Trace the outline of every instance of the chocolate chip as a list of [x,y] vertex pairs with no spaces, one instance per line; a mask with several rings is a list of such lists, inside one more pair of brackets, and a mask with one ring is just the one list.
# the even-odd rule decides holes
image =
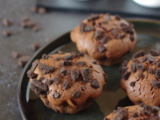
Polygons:
[[138,77],[141,79],[143,76],[143,74],[142,73],[138,73]]
[[140,61],[142,63],[146,61],[147,59],[147,57],[145,56],[141,58]]
[[37,95],[42,95],[40,94],[44,95],[47,95],[47,91],[45,91],[39,88],[32,84],[31,85],[31,90]]
[[63,60],[72,60],[72,56],[70,55],[62,57],[65,59]]
[[120,39],[124,39],[126,36],[127,35],[123,34],[119,36]]
[[45,82],[46,85],[49,86],[54,82],[53,80],[49,79],[48,78]]
[[131,64],[131,72],[135,73],[136,71],[136,64]]
[[133,42],[135,39],[134,35],[132,33],[130,36],[130,40]]
[[60,57],[56,57],[55,60],[58,60],[56,61],[60,60]]
[[130,84],[131,87],[134,87],[135,86],[135,82],[132,81]]
[[103,37],[104,32],[101,30],[96,30],[94,36],[96,40],[101,40]]
[[59,84],[60,82],[60,80],[58,76],[55,76],[53,79],[54,83]]
[[32,43],[31,47],[32,45],[32,50],[34,50],[35,51],[39,49],[40,45],[39,43]]
[[151,109],[152,109],[152,113],[156,113],[155,114],[159,112],[160,108],[157,106],[152,106]]
[[112,34],[116,36],[116,38],[118,34],[118,30],[119,29],[115,28],[112,30]]
[[105,44],[109,39],[109,37],[107,36],[105,36],[99,41],[103,44]]
[[42,82],[44,79],[43,77],[40,77],[39,80],[40,81]]
[[72,60],[66,60],[68,61],[64,61],[61,63],[65,66],[71,66],[72,64]]
[[119,110],[118,109],[117,115],[112,119],[115,120],[126,120],[127,119],[128,109],[127,108],[123,108]]
[[6,26],[11,26],[12,24],[12,22],[8,19],[4,18],[2,21],[3,25]]
[[64,75],[66,75],[67,71],[66,68],[62,67],[60,70],[60,74],[61,73]]
[[97,80],[93,80],[91,83],[91,86],[94,88],[99,88],[100,86],[98,81]]
[[4,36],[8,36],[7,37],[12,35],[12,32],[9,30],[4,30],[3,33]]
[[90,75],[91,73],[91,69],[89,68],[86,68],[82,69],[81,73],[83,78],[83,82],[87,83],[87,81],[88,83],[91,77]]
[[47,85],[46,85],[39,81],[35,79],[32,79],[32,83],[30,84],[33,84],[37,87],[43,90],[44,91],[48,91],[48,89]]
[[145,71],[145,66],[142,64],[136,64],[137,71],[138,70],[139,70],[143,72]]
[[27,72],[28,77],[29,77],[33,79],[37,78],[38,75],[33,72],[30,70]]
[[89,32],[94,30],[94,27],[83,23],[81,23],[80,26],[80,31],[81,33],[85,32]]
[[13,58],[17,58],[21,55],[16,51],[12,51],[12,56]]
[[53,72],[55,68],[53,66],[49,66],[39,62],[38,65],[38,67],[41,71],[42,69],[44,74],[48,74]]
[[25,64],[30,60],[30,56],[22,56],[19,58],[18,65],[20,67],[24,67]]
[[143,50],[142,50],[138,51],[138,52],[134,54],[132,58],[137,58],[145,55],[145,51]]
[[160,78],[160,69],[156,69],[156,76],[159,80]]
[[84,29],[86,25],[87,24],[81,23],[80,26],[80,31],[81,33],[85,32]]
[[43,54],[42,57],[43,60],[46,60],[50,58],[50,56],[46,54]]
[[38,13],[41,14],[45,14],[46,13],[46,9],[42,7],[38,8]]
[[101,53],[105,52],[106,50],[106,48],[102,45],[100,44],[98,47],[98,51]]
[[64,81],[63,84],[64,89],[67,90],[69,87],[70,89],[71,84],[67,81]]
[[153,74],[154,74],[154,72],[152,68],[149,68],[148,71],[148,73]]
[[138,63],[139,62],[136,58],[132,58],[132,60],[134,63]]
[[86,64],[86,62],[84,61],[79,61],[77,64],[80,66],[85,66]]
[[117,20],[121,20],[121,17],[119,15],[115,15],[115,19]]
[[158,53],[156,51],[150,50],[149,54],[150,52],[150,55],[154,56],[158,56]]
[[127,71],[122,75],[122,77],[124,80],[128,80],[129,77],[131,73]]
[[158,67],[160,67],[160,62],[157,62],[156,65]]
[[89,16],[88,20],[89,22],[95,20],[99,18],[99,15],[96,14],[94,15]]
[[95,61],[92,62],[93,64],[97,64],[97,62]]
[[57,92],[54,93],[54,98],[60,98],[60,94]]
[[79,98],[81,94],[81,92],[80,91],[76,91],[71,95],[75,98]]
[[82,52],[80,52],[80,56],[83,56],[87,53],[84,51]]
[[134,112],[132,115],[134,118],[137,117],[138,117],[138,112]]
[[79,54],[77,53],[79,52],[71,52],[71,57],[73,58],[77,58]]
[[154,56],[149,55],[148,58],[148,63],[152,63],[153,62],[157,60],[153,57]]
[[133,27],[131,25],[127,26],[128,25],[124,24],[122,25],[121,26],[123,31],[129,34],[133,34],[133,30],[132,29]]
[[83,91],[84,91],[88,88],[86,86],[82,86],[81,89]]
[[73,81],[77,81],[80,75],[80,71],[76,70],[72,70],[71,73],[71,77]]

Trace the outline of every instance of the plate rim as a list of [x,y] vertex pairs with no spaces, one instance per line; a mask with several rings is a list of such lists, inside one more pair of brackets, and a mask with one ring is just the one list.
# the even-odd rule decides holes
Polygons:
[[[27,120],[27,117],[24,111],[24,108],[22,106],[23,102],[21,98],[22,90],[21,92],[22,85],[21,85],[23,81],[23,77],[24,77],[28,68],[31,64],[32,62],[41,52],[42,51],[49,46],[54,45],[52,44],[56,44],[57,41],[62,38],[68,35],[69,33],[69,39],[67,38],[63,41],[65,42],[60,44],[62,45],[66,44],[70,42],[71,42],[70,37],[70,32],[71,31],[67,32],[62,35],[61,35],[45,45],[35,52],[33,56],[31,58],[27,63],[23,69],[18,80],[17,95],[18,106],[21,114],[21,116],[23,120]],[[160,26],[160,20],[148,19],[144,19],[130,18],[126,18],[127,21],[132,22],[145,23],[147,23],[152,24],[150,23],[159,24]],[[55,49],[59,47],[59,46],[55,48],[51,48],[54,49]]]

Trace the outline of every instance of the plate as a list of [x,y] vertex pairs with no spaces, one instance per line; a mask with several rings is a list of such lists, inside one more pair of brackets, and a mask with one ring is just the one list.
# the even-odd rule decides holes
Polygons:
[[[102,66],[106,74],[107,73],[109,77],[107,84],[105,85],[101,96],[95,101],[86,109],[74,115],[57,113],[50,109],[44,106],[44,105],[40,99],[30,90],[30,85],[29,80],[26,73],[31,66],[31,63],[36,59],[40,59],[43,53],[50,54],[55,53],[59,50],[65,51],[66,52],[77,51],[75,43],[71,42],[70,37],[70,33],[68,32],[62,36],[53,41],[52,41],[42,48],[38,50],[25,67],[21,75],[18,86],[18,102],[19,106],[23,119],[28,120],[103,120],[104,116],[108,115],[111,112],[118,106],[122,106],[121,107],[125,106],[134,105],[133,104],[128,98],[125,92],[121,89],[120,84],[120,75],[119,70],[120,64],[117,65],[112,67],[108,67]],[[128,55],[124,58],[129,60],[133,54],[134,53],[142,49],[143,49],[148,52],[151,49],[155,50],[159,50],[160,48],[160,21],[146,20],[138,19],[140,20],[134,19],[126,19],[129,21],[133,23],[137,32],[138,37],[138,41],[135,47],[133,52]]]

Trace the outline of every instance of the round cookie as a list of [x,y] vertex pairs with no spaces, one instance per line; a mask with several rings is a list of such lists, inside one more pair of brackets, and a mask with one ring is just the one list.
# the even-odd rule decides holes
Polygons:
[[113,111],[114,112],[110,114],[103,119],[106,120],[160,120],[160,108],[156,106],[150,106],[146,104],[142,103],[143,104],[131,106],[125,107],[124,108],[118,107],[118,109]]
[[133,103],[135,104],[139,104],[143,102],[149,105],[153,105],[160,106],[160,51],[159,53],[155,51],[151,50],[149,54],[145,55],[145,51],[141,50],[133,55],[132,59],[127,63],[127,61],[124,61],[120,69],[121,75],[122,76],[121,81],[121,87],[126,91],[128,96]]
[[79,54],[75,52],[71,52],[73,53],[61,53],[57,54],[49,55],[44,54],[40,60],[35,60],[32,65],[31,69],[27,73],[31,83],[31,88],[34,92],[34,93],[38,95],[46,106],[56,111],[56,112],[74,114],[84,109],[90,105],[94,99],[98,98],[101,94],[103,89],[103,87],[105,84],[104,72],[100,65],[92,58],[88,56],[81,53]]
[[115,15],[115,16],[108,14],[100,14],[98,15],[92,15],[90,16],[86,19],[82,21],[80,25],[76,26],[71,32],[71,40],[76,43],[77,47],[77,49],[81,52],[85,52],[89,54],[89,56],[93,57],[99,61],[101,65],[104,65],[109,66],[114,65],[122,61],[123,57],[129,52],[132,51],[136,43],[137,39],[135,30],[133,25],[120,17],[121,16]]

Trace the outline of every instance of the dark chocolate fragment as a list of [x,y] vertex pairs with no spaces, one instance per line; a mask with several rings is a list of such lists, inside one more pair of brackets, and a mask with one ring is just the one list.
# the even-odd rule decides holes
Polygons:
[[57,92],[54,93],[54,98],[60,98],[60,94]]
[[81,72],[83,78],[83,82],[87,83],[87,81],[88,83],[91,77],[90,73],[91,75],[91,69],[89,68],[84,68]]
[[156,60],[154,56],[149,55],[148,58],[148,63],[152,63],[152,62],[156,61]]
[[144,72],[145,70],[145,66],[142,64],[136,64],[137,71],[138,70]]
[[41,71],[42,69],[44,74],[48,74],[53,72],[55,68],[53,66],[49,66],[39,62],[38,65],[38,67]]
[[93,64],[97,64],[97,62],[95,61],[92,62]]
[[131,72],[135,73],[136,71],[136,64],[131,64]]
[[97,14],[93,15],[92,15],[88,17],[88,21],[91,22],[89,21],[93,21],[99,18],[99,15]]
[[138,63],[139,62],[136,58],[132,58],[132,60],[134,63]]
[[99,41],[103,44],[105,44],[109,39],[109,37],[107,36],[105,36]]
[[94,27],[89,25],[85,25],[84,30],[84,32],[89,32],[94,30]]
[[79,54],[77,53],[79,52],[71,52],[71,57],[73,58],[77,58]]
[[115,28],[112,30],[112,34],[116,36],[116,38],[118,34],[118,30],[119,29]]
[[160,69],[156,69],[156,78],[160,79]]
[[81,53],[80,51],[80,56],[85,56],[83,55],[88,54],[84,51],[82,51]]
[[135,82],[132,81],[130,84],[131,87],[134,87],[135,86]]
[[91,86],[94,88],[99,88],[100,86],[99,82],[97,80],[93,80],[91,83]]
[[96,30],[94,36],[96,40],[101,40],[103,37],[104,32],[101,30]]
[[64,56],[64,58],[63,56],[64,60],[72,60],[72,56],[70,54],[69,56]]
[[54,82],[53,80],[49,79],[48,78],[45,82],[46,85],[49,86]]
[[133,118],[138,117],[138,112],[134,112],[132,115],[132,117],[135,117]]
[[67,81],[64,81],[63,84],[64,89],[67,90],[69,87],[70,89],[71,84]]
[[106,48],[102,45],[100,44],[98,47],[98,51],[101,53],[105,52],[106,50]]
[[38,77],[36,76],[38,75],[34,73],[35,68],[37,67],[39,60],[35,60],[32,64],[32,65],[31,69],[27,72],[28,77],[33,79],[34,78]]
[[60,82],[60,80],[58,76],[55,76],[53,79],[54,83],[59,84]]
[[67,71],[66,68],[62,67],[60,70],[60,73],[64,75],[66,75]]
[[119,15],[115,15],[115,19],[117,20],[121,20],[121,17]]
[[146,61],[147,59],[147,57],[145,56],[141,58],[140,61],[142,63]]
[[79,61],[77,64],[80,66],[85,66],[86,64],[86,62],[84,61]]
[[66,60],[68,61],[64,61],[61,63],[65,66],[71,66],[72,64],[72,60]]
[[123,34],[119,36],[120,39],[124,39],[126,36],[127,35]]
[[72,70],[71,73],[71,77],[73,81],[77,81],[80,76],[80,71],[76,70]]
[[27,73],[28,77],[34,79],[35,77],[36,79],[38,75],[31,71],[31,68]]
[[48,91],[48,89],[47,85],[44,84],[38,80],[34,79],[32,79],[32,83],[30,83],[36,86],[36,87],[43,90],[44,91]]
[[152,86],[155,88],[160,88],[160,81],[152,80]]
[[130,36],[131,41],[133,42],[135,39],[134,35],[132,33]]
[[7,37],[12,35],[13,33],[9,30],[4,30],[2,34],[4,34],[2,35]]
[[131,73],[127,71],[122,75],[122,77],[124,80],[128,80],[129,77]]
[[79,98],[81,94],[81,92],[80,91],[76,91],[71,95],[75,98]]
[[37,87],[33,84],[31,84],[31,90],[37,95],[47,95],[47,91],[45,91]]
[[132,31],[133,27],[130,25],[128,26],[125,24],[121,26],[123,31],[129,34],[133,34],[133,29]]
[[138,73],[138,77],[141,79],[143,76],[143,74],[142,73]]
[[81,23],[80,26],[80,31],[81,33],[85,32],[84,29],[86,25],[87,24]]
[[45,60],[49,59],[49,55],[45,54],[43,54],[42,57],[43,60]]
[[148,73],[153,74],[154,74],[154,72],[152,68],[149,68],[148,71]]
[[158,53],[156,51],[150,50],[149,54],[150,52],[150,55],[154,56],[158,56]]
[[157,106],[153,106],[151,107],[152,113],[156,113],[155,114],[159,112],[160,108]]
[[57,60],[57,61],[61,59],[60,57],[56,57],[55,60]]
[[122,109],[118,110],[117,115],[112,119],[115,120],[126,120],[127,118],[128,113],[128,109],[126,108],[120,108]]
[[157,62],[156,65],[158,67],[160,67],[160,62]]
[[140,50],[140,51],[134,54],[132,58],[137,58],[145,55],[145,51],[144,50]]

